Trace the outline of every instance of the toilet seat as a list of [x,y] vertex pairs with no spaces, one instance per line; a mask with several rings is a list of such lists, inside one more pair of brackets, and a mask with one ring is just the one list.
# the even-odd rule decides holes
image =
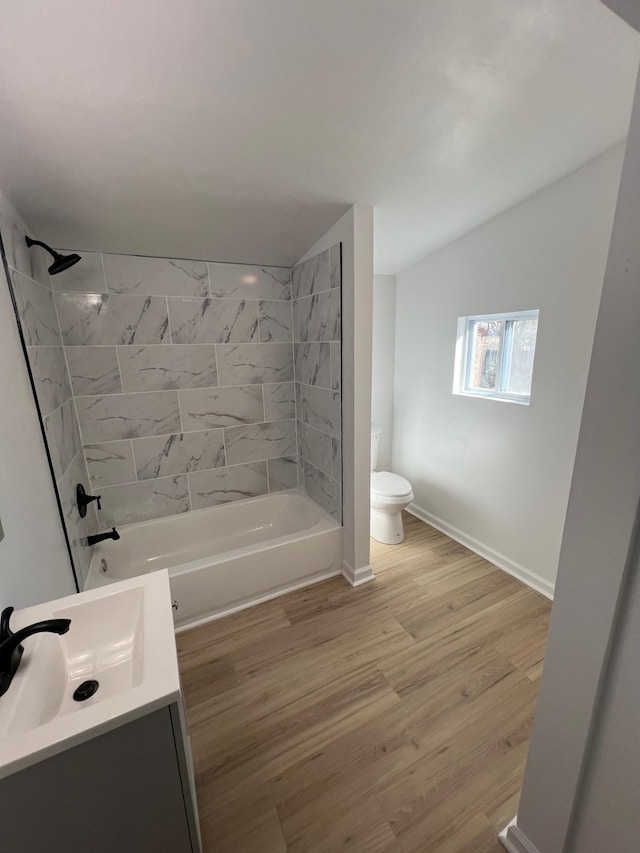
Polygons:
[[389,472],[381,471],[383,472],[371,472],[371,494],[381,497],[399,498],[404,497],[412,493],[412,488],[410,483],[406,479],[399,475]]

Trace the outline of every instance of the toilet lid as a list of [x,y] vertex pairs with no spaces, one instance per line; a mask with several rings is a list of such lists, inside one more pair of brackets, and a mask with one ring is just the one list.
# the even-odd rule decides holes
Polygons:
[[371,492],[376,495],[394,497],[400,497],[409,494],[412,490],[411,484],[406,479],[399,475],[389,472],[371,472]]

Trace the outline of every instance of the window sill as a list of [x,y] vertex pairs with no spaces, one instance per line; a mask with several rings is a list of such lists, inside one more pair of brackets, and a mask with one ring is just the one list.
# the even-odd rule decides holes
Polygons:
[[508,395],[504,395],[491,393],[475,392],[463,390],[455,390],[451,393],[458,396],[501,402],[511,403],[522,406],[530,406],[530,397],[520,397]]

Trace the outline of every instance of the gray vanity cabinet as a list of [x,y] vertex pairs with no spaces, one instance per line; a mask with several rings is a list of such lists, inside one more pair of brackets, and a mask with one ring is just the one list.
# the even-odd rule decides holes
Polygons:
[[179,705],[174,703],[102,734],[0,780],[0,849],[9,853],[161,853],[199,853],[200,844],[188,737]]

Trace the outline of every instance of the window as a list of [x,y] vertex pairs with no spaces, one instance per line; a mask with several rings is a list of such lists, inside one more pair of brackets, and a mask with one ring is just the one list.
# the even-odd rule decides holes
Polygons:
[[530,399],[539,310],[533,310],[514,313],[464,317],[459,318],[455,368],[454,393],[514,402],[529,405]]

